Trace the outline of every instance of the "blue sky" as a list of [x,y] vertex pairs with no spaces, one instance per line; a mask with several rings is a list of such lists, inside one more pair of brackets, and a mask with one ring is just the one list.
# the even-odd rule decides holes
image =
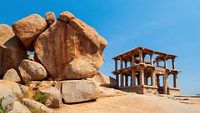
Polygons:
[[55,12],[57,16],[63,11],[69,11],[76,15],[79,18],[96,29],[108,42],[108,45],[104,53],[106,59],[101,71],[106,74],[112,76],[111,72],[114,68],[114,63],[111,58],[118,54],[126,51],[130,49],[138,46],[142,46],[157,50],[174,54],[178,55],[177,62],[177,68],[183,72],[179,76],[179,85],[181,89],[182,94],[191,94],[200,93],[200,21],[200,0],[128,0],[5,0],[1,1],[0,14],[0,23],[5,23],[10,25],[17,20],[34,13],[38,13],[43,17],[47,11],[51,11]]

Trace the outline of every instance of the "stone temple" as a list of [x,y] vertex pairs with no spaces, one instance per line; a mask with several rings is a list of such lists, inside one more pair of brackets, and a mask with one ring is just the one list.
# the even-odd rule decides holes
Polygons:
[[[115,62],[115,69],[112,73],[116,76],[117,84],[117,88],[121,90],[131,92],[135,92],[141,94],[149,93],[158,94],[179,95],[180,95],[180,90],[177,85],[177,75],[178,75],[180,71],[178,71],[175,67],[175,59],[177,56],[170,54],[160,52],[149,49],[143,47],[139,47],[134,49],[133,49],[117,56],[113,58]],[[170,75],[173,79],[173,86],[169,88],[169,79]]]

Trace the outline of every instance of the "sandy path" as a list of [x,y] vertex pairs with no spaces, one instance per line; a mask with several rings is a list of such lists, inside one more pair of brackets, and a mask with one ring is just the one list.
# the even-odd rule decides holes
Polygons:
[[123,96],[109,97],[105,98],[101,98],[94,102],[85,103],[70,105],[63,105],[63,107],[59,109],[56,110],[56,113],[200,113],[200,105],[196,104],[190,104],[180,103],[179,101],[171,99],[169,99],[165,97],[161,97],[153,95],[143,95],[133,94],[130,94]]

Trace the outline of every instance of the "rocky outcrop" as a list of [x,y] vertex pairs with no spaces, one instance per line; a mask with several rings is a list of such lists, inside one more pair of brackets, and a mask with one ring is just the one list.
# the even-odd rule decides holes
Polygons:
[[12,68],[13,69],[9,69],[5,74],[3,78],[3,80],[7,80],[12,81],[19,83],[21,82],[21,80],[16,70]]
[[54,24],[52,23],[56,20],[55,15],[53,12],[47,12],[45,15],[45,19],[48,25],[50,26],[52,24]]
[[94,77],[90,78],[87,78],[87,80],[91,80],[95,82],[101,86],[108,87],[116,87],[116,79],[113,78],[105,75],[101,73],[96,74]]
[[34,45],[34,47],[37,57],[47,70],[50,75],[57,80],[72,79],[92,78],[94,75],[98,73],[98,69],[102,66],[104,59],[103,55],[103,51],[107,44],[106,40],[101,37],[95,30],[88,25],[73,16],[71,13],[67,12],[63,12],[60,16],[58,21],[56,21],[45,31],[38,37]]
[[63,81],[62,84],[62,91],[61,91],[64,102],[65,103],[76,103],[92,100],[97,99],[99,95],[99,90],[97,85],[93,82],[85,80],[70,80],[72,81],[68,80],[70,81]]
[[23,59],[27,57],[27,55],[26,51],[24,47],[21,43],[20,41],[15,35],[12,29],[13,28],[9,26],[4,24],[0,24],[0,78],[3,78],[3,76],[6,72],[8,70],[12,68],[17,69],[17,68]]
[[47,77],[47,73],[44,67],[40,64],[36,62],[25,59],[25,60],[22,61],[19,67],[19,70],[21,77],[24,82],[29,82],[27,81],[34,80],[32,81],[37,80],[42,80]]
[[39,15],[38,14],[35,14],[31,15],[18,21],[13,24],[13,29],[15,33],[19,38],[26,48],[28,50],[32,50],[32,45],[33,41],[37,38],[37,36],[41,33],[46,29],[47,25],[46,21]]

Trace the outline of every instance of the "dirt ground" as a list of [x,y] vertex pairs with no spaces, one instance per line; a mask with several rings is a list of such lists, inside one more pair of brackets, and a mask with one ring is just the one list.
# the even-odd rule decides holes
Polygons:
[[200,113],[200,98],[184,99],[186,98],[176,98],[164,96],[152,95],[141,95],[133,93],[129,93],[129,94],[123,96],[119,96],[102,98],[98,99],[95,101],[84,103],[69,105],[64,105],[60,108],[59,109],[55,109],[56,113]]

